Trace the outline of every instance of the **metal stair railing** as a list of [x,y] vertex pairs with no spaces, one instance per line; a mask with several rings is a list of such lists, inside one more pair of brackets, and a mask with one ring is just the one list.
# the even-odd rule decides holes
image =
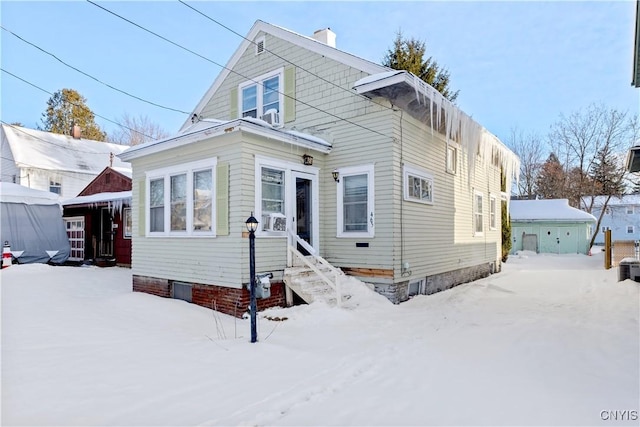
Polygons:
[[[291,231],[288,231],[288,238],[287,263],[289,267],[293,267],[293,258],[294,256],[300,260],[309,268],[331,288],[336,292],[336,296],[337,306],[340,307],[342,298],[341,293],[340,279],[344,276],[343,272],[333,266],[323,258],[316,254],[316,250],[305,241]],[[294,244],[298,244],[304,248],[314,259],[330,271],[334,277],[333,281],[305,256],[300,252]]]

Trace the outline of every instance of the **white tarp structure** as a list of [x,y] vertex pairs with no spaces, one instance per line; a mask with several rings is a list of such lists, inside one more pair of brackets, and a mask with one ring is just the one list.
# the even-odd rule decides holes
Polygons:
[[12,183],[0,182],[1,221],[0,236],[0,243],[8,242],[11,248],[12,255],[21,263],[44,263],[51,262],[57,264],[63,263],[68,259],[70,252],[70,246],[62,216],[59,197],[54,193],[31,189]]

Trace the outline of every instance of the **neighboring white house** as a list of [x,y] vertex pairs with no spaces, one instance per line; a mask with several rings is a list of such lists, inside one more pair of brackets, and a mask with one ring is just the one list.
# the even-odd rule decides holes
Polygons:
[[6,124],[1,124],[1,181],[14,183],[35,189],[53,192],[60,195],[62,199],[74,197],[83,189],[101,172],[111,164],[115,168],[130,172],[130,165],[116,156],[125,151],[128,146],[78,138]]
[[[604,244],[604,230],[611,230],[611,237],[612,241],[632,240],[640,240],[640,194],[633,194],[620,197],[612,196],[609,200],[605,209],[605,213],[602,217],[594,244]],[[609,196],[596,196],[593,201],[592,213],[596,218],[600,217],[605,200]],[[590,203],[592,197],[585,197],[585,207]]]
[[519,171],[519,159],[499,140],[426,83],[406,71],[392,70],[335,48],[336,35],[327,28],[308,37],[258,20],[176,136],[135,146],[119,156],[133,165],[132,254],[133,290],[180,298],[238,316],[248,305],[249,241],[245,221],[252,213],[259,221],[256,237],[256,273],[272,274],[271,287],[262,284],[260,307],[293,303],[294,293],[307,302],[329,294],[335,302],[343,277],[334,267],[374,285],[377,291],[398,303],[416,294],[433,293],[501,270],[501,201],[510,191],[501,187],[501,171],[509,184]]
[[521,250],[530,250],[538,253],[579,254],[587,254],[589,250],[589,244],[596,221],[595,217],[588,213],[570,206],[567,199],[551,199],[547,200],[511,200],[509,209],[512,230],[511,234],[513,239],[511,254]]

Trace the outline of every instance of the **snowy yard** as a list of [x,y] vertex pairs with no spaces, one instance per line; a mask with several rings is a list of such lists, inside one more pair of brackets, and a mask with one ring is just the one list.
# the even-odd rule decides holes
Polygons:
[[[631,281],[617,282],[617,269],[603,270],[601,253],[596,256],[511,256],[500,274],[434,295],[417,297],[396,307],[376,294],[363,293],[352,299],[359,306],[344,310],[316,304],[259,313],[259,344],[249,344],[249,320],[237,320],[185,302],[131,292],[131,270],[17,265],[1,271],[2,337],[2,425],[546,425],[637,425],[640,395],[639,348],[639,284]],[[283,321],[266,320],[266,315],[288,318]]]

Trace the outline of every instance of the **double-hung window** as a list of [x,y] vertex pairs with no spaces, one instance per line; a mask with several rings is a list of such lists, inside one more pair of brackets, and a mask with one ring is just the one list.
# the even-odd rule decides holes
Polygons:
[[284,103],[283,92],[283,70],[281,69],[276,71],[260,76],[250,81],[240,84],[238,92],[239,96],[240,112],[240,117],[264,118],[266,113],[273,113],[271,120],[273,124],[282,124],[282,108]]
[[337,237],[374,237],[374,165],[361,166],[338,169],[339,176],[337,200],[337,222],[338,226]]
[[276,226],[276,221],[285,221],[285,170],[272,167],[262,166],[260,169],[261,191],[261,217],[262,215],[261,228],[262,231],[283,231],[281,226]]
[[63,194],[62,193],[62,186],[60,180],[58,179],[51,178],[50,180],[49,187],[49,191],[59,195]]
[[147,183],[148,193],[146,214],[148,219],[147,234],[151,236],[215,236],[213,225],[215,220],[215,207],[214,180],[217,158],[212,158],[204,160],[147,172]]
[[483,194],[476,191],[474,194],[473,210],[474,214],[473,216],[474,220],[474,235],[482,235],[484,230],[483,225]]
[[489,207],[490,212],[489,223],[491,229],[496,229],[497,227],[497,220],[496,216],[497,208],[497,200],[495,196],[490,196],[490,203]]
[[452,174],[457,174],[457,158],[458,150],[456,146],[449,143],[446,148],[447,149],[446,160],[446,171]]
[[429,204],[433,203],[433,176],[425,171],[417,168],[405,165],[404,168],[404,200]]

